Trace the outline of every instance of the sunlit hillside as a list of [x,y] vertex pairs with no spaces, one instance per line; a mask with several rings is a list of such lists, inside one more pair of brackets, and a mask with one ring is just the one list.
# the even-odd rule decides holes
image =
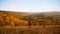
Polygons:
[[0,34],[60,34],[60,12],[38,12],[40,13],[34,12],[35,13],[31,12],[19,12],[5,11],[0,11]]
[[4,11],[0,11],[0,26],[9,26],[7,25],[12,26],[24,26],[22,25],[26,26],[28,22],[29,21],[23,20],[19,19],[21,18],[23,18],[21,17],[26,16],[30,14],[22,12],[21,13],[11,12]]
[[60,25],[60,12],[47,12],[39,13],[35,13],[29,12],[31,13],[27,12],[18,12],[6,11],[0,11],[0,26],[8,26],[6,25],[13,26],[29,26],[27,25],[31,26],[35,26],[46,25]]

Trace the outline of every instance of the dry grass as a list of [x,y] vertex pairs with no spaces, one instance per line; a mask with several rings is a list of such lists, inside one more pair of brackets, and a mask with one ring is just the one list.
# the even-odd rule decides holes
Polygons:
[[29,26],[10,26],[0,27],[0,34],[60,34],[60,24],[59,26],[57,25],[58,26],[54,25],[46,25],[45,27],[41,26],[33,26],[30,28],[27,27]]

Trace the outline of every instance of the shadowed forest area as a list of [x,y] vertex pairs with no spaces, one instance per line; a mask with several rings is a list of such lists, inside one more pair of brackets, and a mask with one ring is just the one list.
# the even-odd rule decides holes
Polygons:
[[36,11],[36,13],[30,12],[19,12],[5,11],[0,11],[0,34],[60,34],[60,12],[55,11],[57,12],[41,12],[37,13]]

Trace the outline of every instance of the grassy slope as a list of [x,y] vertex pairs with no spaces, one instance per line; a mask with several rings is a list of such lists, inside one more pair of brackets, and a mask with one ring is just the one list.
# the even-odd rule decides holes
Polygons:
[[27,26],[19,27],[21,26],[12,27],[8,27],[10,26],[6,27],[0,27],[0,34],[60,34],[60,25],[56,26],[57,25],[50,25],[45,27],[41,26],[33,26],[30,28],[28,28]]
[[[31,26],[31,28],[29,28],[29,26],[2,26],[2,27],[0,26],[0,34],[60,34],[60,25],[58,25],[56,26],[56,25],[47,25],[44,28],[43,26]],[[19,13],[20,14],[20,16],[18,14],[16,15],[16,13],[12,13],[10,15],[13,15],[13,16],[15,15],[20,17],[21,16],[21,13]],[[7,14],[7,13],[6,13]],[[25,15],[25,14],[24,15]]]

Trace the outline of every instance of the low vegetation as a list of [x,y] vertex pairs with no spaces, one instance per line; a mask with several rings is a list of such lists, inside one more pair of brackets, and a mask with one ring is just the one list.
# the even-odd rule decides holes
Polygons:
[[22,12],[24,13],[20,12],[21,13],[17,12],[12,12],[4,11],[0,11],[0,34],[60,34],[60,12],[52,12],[38,13],[31,13],[31,14],[27,12],[28,13],[24,12],[26,13]]

